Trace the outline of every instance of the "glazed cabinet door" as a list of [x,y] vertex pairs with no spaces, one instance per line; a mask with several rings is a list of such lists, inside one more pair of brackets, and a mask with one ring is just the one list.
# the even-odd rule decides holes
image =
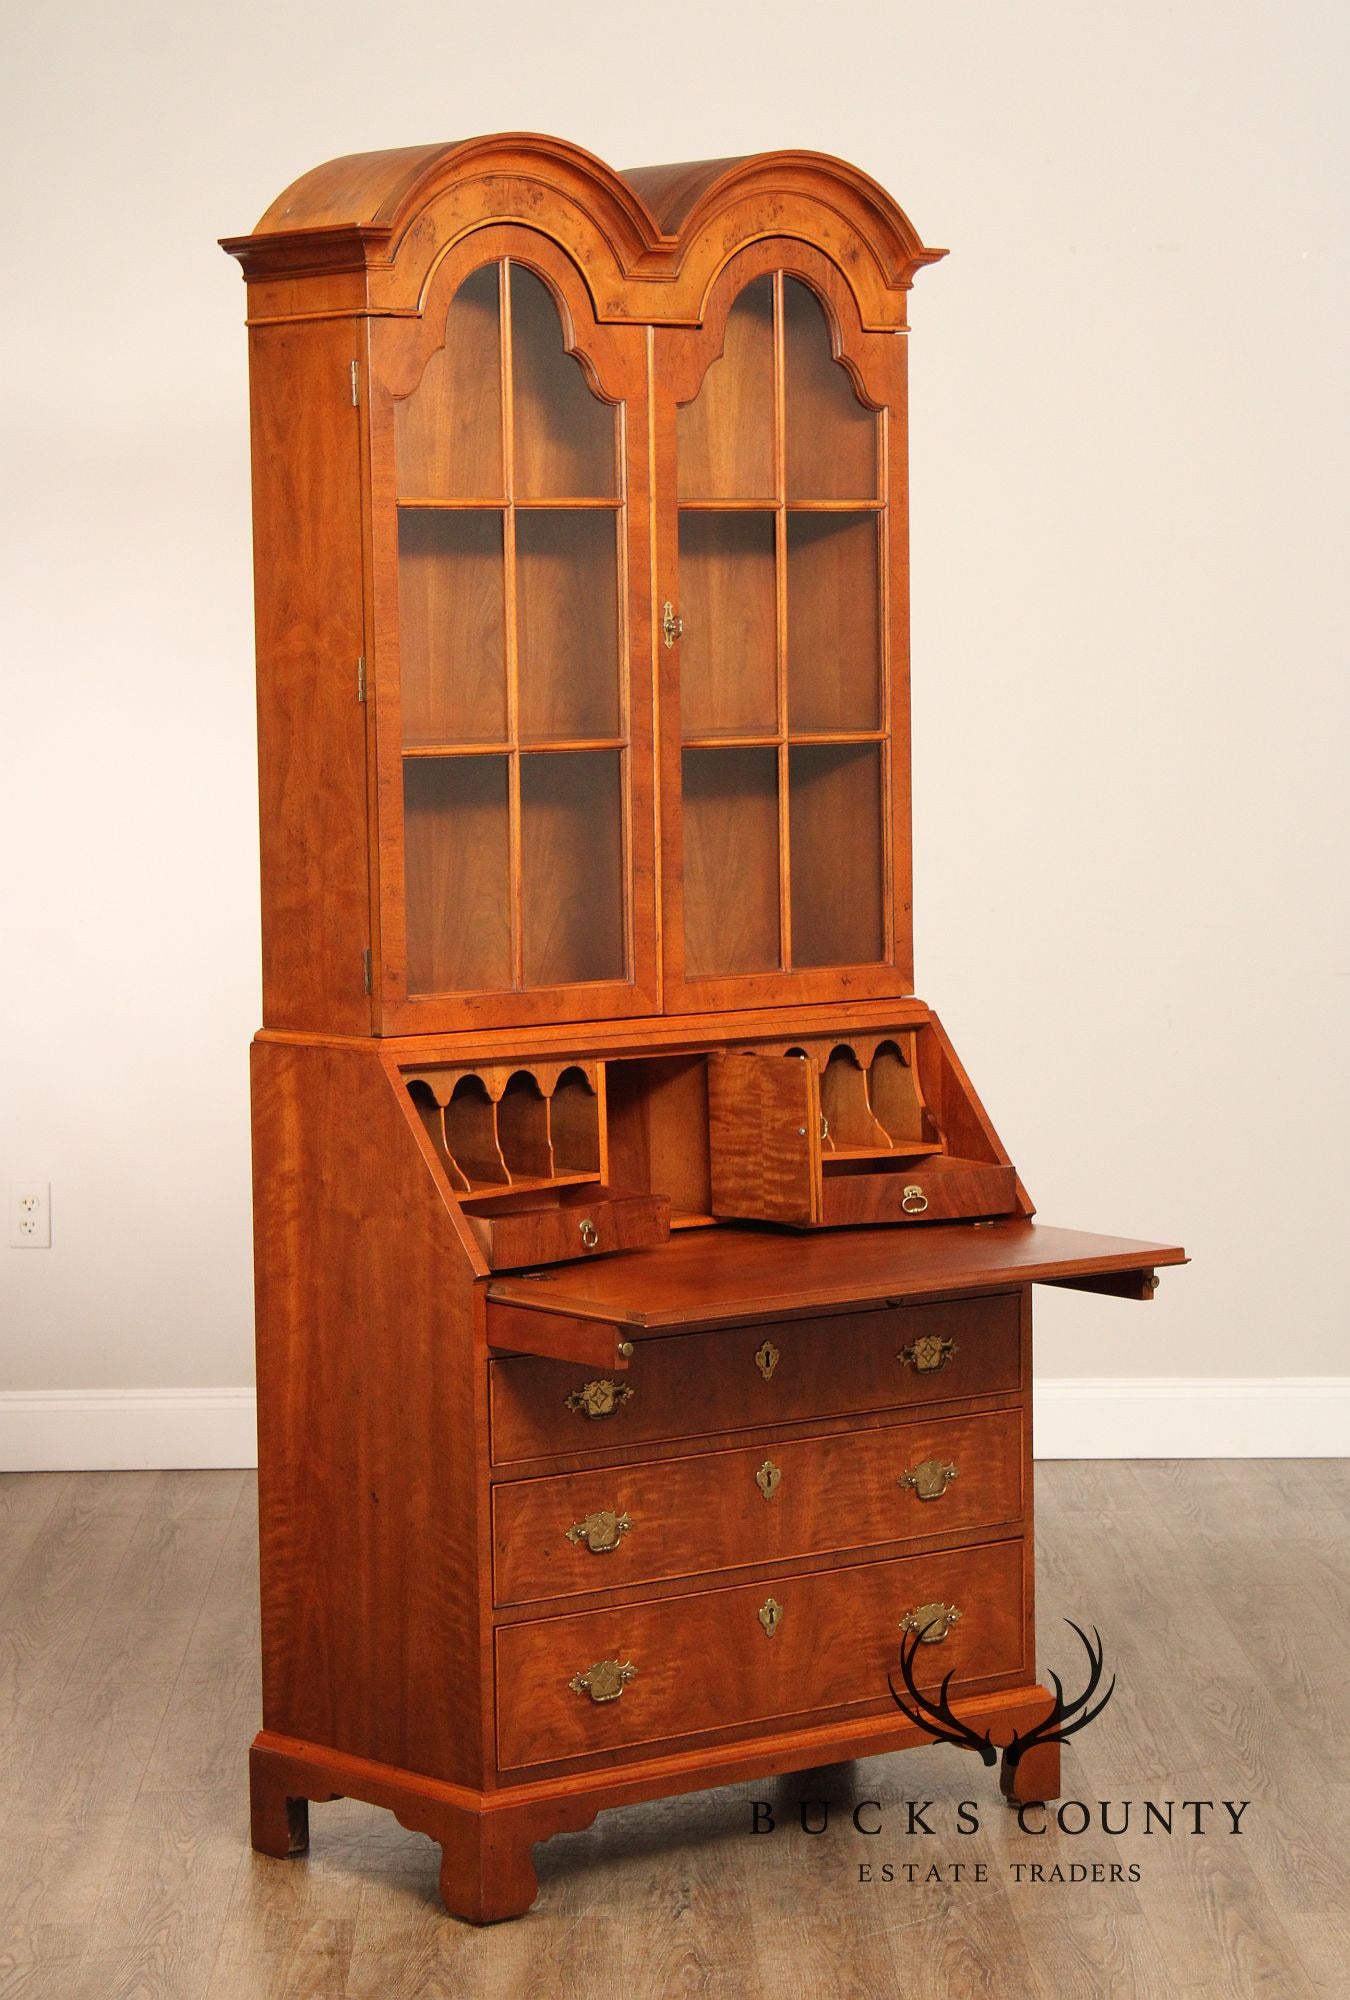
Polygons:
[[863,331],[854,297],[835,265],[804,244],[763,242],[733,259],[714,286],[700,327],[656,331],[657,536],[662,712],[664,943],[667,1007],[692,1010],[911,992],[911,967],[904,362],[903,335]]
[[428,284],[422,316],[377,320],[371,339],[372,573],[379,934],[375,955],[379,1023],[384,1032],[647,1013],[657,1007],[654,890],[647,367],[644,329],[597,326],[582,274],[552,242],[515,227],[482,230],[452,247]]

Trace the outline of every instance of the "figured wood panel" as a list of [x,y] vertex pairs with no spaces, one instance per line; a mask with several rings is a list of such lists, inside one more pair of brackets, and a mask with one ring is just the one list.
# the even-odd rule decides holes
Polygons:
[[394,417],[399,491],[404,498],[503,499],[501,335],[498,267],[490,263],[470,275],[453,297],[445,318],[445,343],[432,354],[414,393],[396,404]]
[[502,512],[485,510],[443,511],[402,508],[399,514],[399,600],[403,744],[503,743],[509,735],[506,675],[505,567]]
[[[884,1544],[1017,1522],[1022,1512],[1022,1414],[1012,1410],[702,1454],[636,1465],[497,1484],[493,1489],[494,1598],[500,1604],[525,1602]],[[568,1530],[603,1510],[630,1522],[615,1546],[593,1553],[584,1535],[569,1539]],[[956,1468],[940,1494],[923,1500],[903,1475],[930,1460]],[[766,1463],[777,1480],[765,1494]]]
[[[717,1433],[1017,1391],[1020,1382],[1018,1297],[1007,1293],[903,1308],[837,1314],[641,1340],[623,1382],[633,1393],[607,1416],[592,1419],[567,1404],[586,1379],[575,1369],[550,1361],[497,1361],[491,1365],[493,1462],[512,1463],[569,1452],[603,1451],[670,1438]],[[951,1344],[938,1366],[920,1372],[902,1355],[923,1340]],[[715,1232],[694,1232],[671,1241],[686,1242]],[[766,1346],[776,1355],[766,1376],[769,1355],[757,1360]]]
[[519,735],[522,743],[616,737],[624,733],[620,688],[617,518],[607,511],[550,511],[519,511],[515,516],[519,701]]
[[772,969],[780,963],[778,860],[779,831],[777,757],[773,748],[686,749],[682,769],[683,876],[685,973],[689,977]]
[[777,734],[777,596],[775,554],[775,518],[772,512],[685,512],[679,520],[679,599],[683,630],[680,642],[681,727],[684,736]]
[[493,1280],[488,1296],[580,1316],[608,1319],[640,1333],[646,1329],[722,1324],[932,1293],[971,1291],[1088,1273],[1153,1269],[1188,1261],[1182,1248],[1001,1219],[980,1230],[958,1222],[914,1230],[855,1231],[792,1237],[727,1228],[681,1233],[660,1251],[635,1254],[618,1264],[585,1266],[544,1275],[533,1287],[512,1279]]
[[801,515],[787,515],[787,695],[789,731],[871,731],[880,727],[882,712],[881,596],[878,560],[878,524],[874,515]]
[[510,868],[506,758],[480,756],[406,760],[404,775],[404,831],[409,984],[413,992],[441,992],[511,985]]
[[833,359],[831,332],[822,305],[810,287],[788,275],[783,284],[786,477],[787,499],[803,501],[875,499],[878,493],[879,419],[860,401],[845,367]]
[[529,987],[623,978],[625,965],[622,801],[620,787],[620,754],[616,751],[528,753],[521,758],[521,841],[523,920],[523,977]]
[[[955,1603],[963,1614],[942,1643],[924,1647],[915,1672],[930,1686],[952,1671],[954,1689],[968,1690],[1018,1671],[1024,1664],[1023,1548],[1019,1539],[918,1556],[747,1586],[500,1628],[496,1636],[499,1766],[509,1768],[694,1735],[708,1730],[891,1700],[886,1679],[898,1662],[901,1618],[922,1603]],[[633,1663],[637,1674],[618,1699],[597,1703],[568,1686],[572,1677],[607,1659]],[[774,1636],[765,1635],[757,1614],[771,1595],[782,1609]]]
[[511,262],[510,291],[515,495],[519,498],[613,497],[617,492],[617,415],[614,407],[599,400],[588,386],[580,360],[566,353],[557,306],[542,279],[522,263]]
[[479,1464],[486,1432],[484,1370],[474,1351],[472,1269],[454,1217],[439,1192],[395,1083],[385,1075],[376,1052],[256,1042],[252,1054],[264,1722],[270,1730],[463,1783],[482,1782],[484,1661],[479,1576],[489,1557]]
[[858,745],[794,745],[789,752],[790,881],[794,965],[801,966],[873,964],[884,954],[885,871],[880,745]]
[[371,940],[365,710],[354,698],[356,659],[365,650],[359,412],[352,407],[349,374],[361,340],[353,322],[255,328],[249,334],[258,713],[264,1022],[270,1027],[367,1034],[372,1016],[362,971],[362,953]]
[[695,398],[678,412],[679,499],[773,499],[776,493],[775,448],[774,326],[772,279],[761,278],[746,286],[729,309],[722,355],[712,363]]
[[707,1059],[712,1208],[714,1214],[806,1225],[819,1219],[821,1123],[818,1077],[813,1062],[747,1053],[714,1051]]

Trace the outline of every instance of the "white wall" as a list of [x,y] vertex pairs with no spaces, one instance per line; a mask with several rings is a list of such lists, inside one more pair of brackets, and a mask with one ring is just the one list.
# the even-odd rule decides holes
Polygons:
[[259,1016],[243,284],[213,239],[246,228],[291,177],[334,154],[512,127],[560,132],[620,165],[801,145],[843,154],[875,174],[952,258],[917,279],[912,324],[918,988],[942,1013],[1047,1219],[1185,1240],[1197,1261],[1147,1308],[1065,1294],[1043,1300],[1041,1368],[1053,1377],[1342,1375],[1347,1172],[1346,639],[1347,10],[1335,0],[939,7],[521,4],[506,10],[412,0],[382,15],[348,4],[73,5],[16,16],[6,77],[5,699],[0,734],[6,858],[0,1048],[0,1180],[51,1179],[53,1250],[0,1252],[0,1390],[36,1392],[11,1408],[11,1436],[54,1391],[236,1387],[251,1379],[245,1046]]

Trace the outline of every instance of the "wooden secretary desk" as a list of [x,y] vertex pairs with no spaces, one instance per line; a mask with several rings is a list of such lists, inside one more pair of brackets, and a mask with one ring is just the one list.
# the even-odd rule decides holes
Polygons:
[[[446,1905],[474,1922],[521,1914],[535,1895],[532,1843],[624,1803],[922,1742],[887,1689],[905,1628],[934,1687],[950,1670],[957,1711],[1004,1743],[1048,1709],[1034,1670],[1029,1402],[1032,1281],[1145,1298],[1180,1249],[1043,1228],[937,1017],[912,994],[907,629],[906,300],[913,273],[939,256],[865,174],[801,151],[617,174],[570,143],[519,134],[339,159],[299,179],[230,250],[248,279],[259,699],[265,1025],[253,1048],[264,1724],[252,1750],[254,1846],[282,1856],[306,1845],[307,1801],[354,1795],[439,1840]],[[1029,1754],[1004,1789],[1054,1797],[1058,1750]]]

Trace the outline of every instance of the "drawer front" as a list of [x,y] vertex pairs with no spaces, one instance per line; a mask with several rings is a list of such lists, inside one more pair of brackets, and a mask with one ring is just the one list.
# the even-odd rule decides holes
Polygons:
[[644,1193],[624,1193],[593,1185],[582,1185],[519,1198],[507,1195],[481,1200],[466,1212],[493,1270],[546,1264],[657,1245],[669,1240],[669,1197]]
[[745,1565],[781,1562],[838,1549],[860,1549],[920,1537],[1016,1523],[1022,1515],[1022,1417],[1017,1409],[564,1475],[496,1484],[493,1493],[495,1596],[503,1604],[564,1596]]
[[1024,1672],[1023,1543],[1015,1541],[916,1556],[611,1610],[500,1627],[496,1636],[498,1766],[508,1769],[659,1743],[708,1731],[795,1718],[851,1707],[891,1705],[886,1675],[897,1670],[904,1615],[932,1605],[953,1606],[959,1615],[940,1642],[919,1645],[916,1678],[921,1686],[936,1686],[951,1669],[954,1690]]
[[1004,1295],[638,1340],[630,1367],[613,1380],[613,1394],[602,1387],[587,1396],[588,1372],[573,1364],[525,1356],[490,1363],[493,1458],[498,1463],[814,1419],[1015,1390],[1019,1388],[1019,1296]]
[[821,1215],[825,1225],[848,1226],[882,1223],[918,1223],[1008,1214],[1016,1210],[1016,1179],[1013,1167],[935,1158],[914,1161],[903,1170],[890,1168],[883,1172],[824,1172]]

